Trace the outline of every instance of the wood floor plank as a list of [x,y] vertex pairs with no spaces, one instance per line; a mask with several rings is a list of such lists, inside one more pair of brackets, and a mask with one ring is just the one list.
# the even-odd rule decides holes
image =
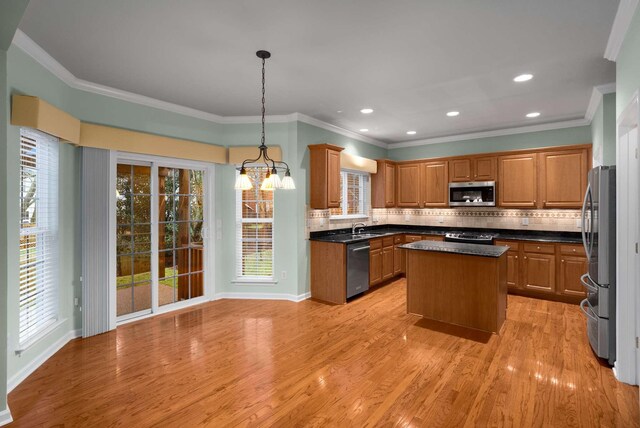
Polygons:
[[586,324],[577,306],[509,295],[507,318],[499,337],[426,320],[406,313],[406,283],[401,279],[344,305],[331,306],[309,300],[298,303],[274,301],[223,300],[121,326],[115,331],[87,339],[73,340],[8,395],[15,427],[59,426],[72,427],[278,426],[289,427],[341,426],[467,426],[639,427],[638,389],[615,381],[611,369],[595,358],[586,339]]

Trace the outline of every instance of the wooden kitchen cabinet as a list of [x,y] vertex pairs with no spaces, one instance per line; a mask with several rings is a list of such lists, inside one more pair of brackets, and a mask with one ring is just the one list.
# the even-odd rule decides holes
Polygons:
[[448,161],[438,161],[436,162],[424,162],[422,166],[421,183],[423,200],[422,207],[448,207],[448,180],[449,176],[448,169]]
[[489,156],[487,157],[481,157],[473,158],[472,168],[473,172],[473,181],[496,181],[497,171],[497,156]]
[[383,281],[383,256],[382,239],[371,239],[370,242],[370,255],[369,278],[369,283],[371,287]]
[[[527,244],[525,244],[525,250],[523,253],[523,288],[528,290],[545,293],[555,293],[556,289],[555,285],[556,281],[556,257],[554,253],[553,245],[541,245],[538,247],[546,249],[544,252],[527,252]],[[547,248],[552,249],[549,255]]]
[[493,244],[497,245],[510,247],[507,253],[507,285],[510,290],[516,290],[522,288],[521,283],[520,253],[520,247],[517,242],[509,241],[500,241],[496,240]]
[[377,160],[377,173],[371,175],[371,202],[373,208],[384,208],[395,207],[396,203],[396,166],[395,162],[384,160]]
[[448,162],[449,174],[449,182],[487,181],[495,181],[497,173],[497,156],[484,156],[482,157],[476,157],[452,159]]
[[450,161],[448,167],[449,171],[449,182],[463,182],[472,181],[472,159],[455,159]]
[[541,208],[581,208],[587,184],[587,175],[589,166],[587,149],[542,152],[539,156],[539,199],[541,203]]
[[405,265],[406,263],[405,258],[405,254],[404,250],[399,247],[403,244],[396,244],[394,247],[394,276],[396,276],[405,273]]
[[575,296],[576,302],[586,297],[586,292],[580,281],[580,277],[588,271],[588,263],[583,245],[560,244],[559,247],[560,251],[558,267],[558,292],[567,296]]
[[344,148],[327,144],[319,144],[317,145],[309,145],[310,155],[310,207],[313,209],[321,209],[336,208],[340,207],[341,192],[340,183],[340,153]]
[[421,163],[409,163],[407,164],[397,164],[397,207],[419,207],[421,204]]
[[395,269],[394,260],[394,246],[392,245],[388,247],[383,247],[382,254],[382,279],[383,281],[393,277],[394,275],[394,267]]
[[502,156],[498,157],[498,205],[502,207],[513,208],[535,208],[537,205],[537,153],[531,153],[529,154],[522,154]]

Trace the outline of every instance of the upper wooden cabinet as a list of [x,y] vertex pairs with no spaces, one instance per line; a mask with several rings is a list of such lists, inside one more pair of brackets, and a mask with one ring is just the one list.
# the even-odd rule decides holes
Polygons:
[[473,158],[473,181],[495,181],[497,174],[497,156],[489,156],[487,157],[481,157]]
[[455,159],[448,161],[449,175],[449,182],[485,181],[496,181],[497,161],[497,156],[487,156],[485,157],[476,157]]
[[498,156],[498,205],[502,207],[527,208],[533,208],[537,206],[537,153],[531,153],[529,154],[522,154],[502,156]]
[[372,183],[371,194],[372,208],[385,208],[394,207],[396,204],[396,166],[395,162],[384,160],[377,160],[377,173],[372,175],[371,183]]
[[472,159],[455,159],[450,161],[449,162],[449,182],[461,182],[472,181]]
[[421,179],[423,200],[422,207],[448,207],[448,161],[439,161],[437,162],[426,162],[422,164],[422,170]]
[[580,208],[582,203],[587,183],[587,175],[589,166],[587,149],[579,149],[565,151],[543,152],[539,154],[539,180],[539,198],[542,208]]
[[420,207],[422,199],[421,198],[421,163],[397,164],[397,195],[396,193],[398,207]]
[[340,186],[340,152],[344,149],[341,147],[325,144],[309,145],[310,155],[310,208],[316,209],[339,208],[340,204],[341,191]]

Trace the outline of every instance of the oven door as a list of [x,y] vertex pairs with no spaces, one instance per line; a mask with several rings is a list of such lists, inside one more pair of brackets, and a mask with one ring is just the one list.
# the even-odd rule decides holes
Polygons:
[[449,183],[449,206],[496,206],[495,193],[495,182],[465,182],[463,183]]

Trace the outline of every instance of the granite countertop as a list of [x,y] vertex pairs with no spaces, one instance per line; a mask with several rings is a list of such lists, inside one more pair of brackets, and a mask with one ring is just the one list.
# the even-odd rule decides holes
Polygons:
[[578,232],[529,231],[525,230],[485,229],[452,228],[420,226],[398,226],[390,225],[388,226],[368,227],[360,234],[352,235],[349,229],[315,232],[311,233],[310,240],[346,244],[361,242],[371,239],[399,234],[434,235],[444,236],[447,232],[474,231],[490,234],[497,240],[512,240],[542,242],[557,243],[581,243],[582,239]]
[[509,247],[504,246],[473,244],[451,242],[429,241],[417,241],[417,242],[401,245],[400,248],[411,250],[452,253],[464,255],[498,258],[508,251]]

